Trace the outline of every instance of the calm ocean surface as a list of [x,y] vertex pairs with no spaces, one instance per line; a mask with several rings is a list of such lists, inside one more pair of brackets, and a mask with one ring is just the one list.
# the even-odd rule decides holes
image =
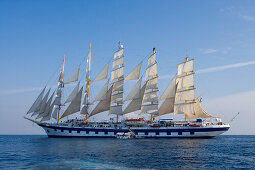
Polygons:
[[127,140],[113,139],[89,139],[81,138],[63,139],[47,138],[47,136],[8,136],[2,135],[0,138],[0,169],[209,169],[229,169],[238,168],[255,169],[255,136],[221,136],[209,139],[131,139]]

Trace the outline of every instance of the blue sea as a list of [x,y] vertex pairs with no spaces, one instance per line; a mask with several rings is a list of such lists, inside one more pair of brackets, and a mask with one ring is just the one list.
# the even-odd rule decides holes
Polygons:
[[219,136],[214,138],[204,139],[130,139],[126,140],[116,139],[96,139],[74,138],[49,138],[43,135],[2,135],[0,138],[0,169],[242,169],[255,169],[255,136]]

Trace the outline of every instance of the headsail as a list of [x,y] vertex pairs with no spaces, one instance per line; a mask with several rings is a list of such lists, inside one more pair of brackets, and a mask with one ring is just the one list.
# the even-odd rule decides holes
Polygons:
[[50,93],[50,88],[42,100],[40,104],[40,109],[32,114],[32,116],[43,113],[45,110],[46,105],[49,93]]
[[54,96],[55,91],[54,91],[49,99],[46,104],[44,112],[41,113],[35,118],[38,119],[48,115],[49,110],[51,105],[52,100]]
[[44,92],[46,88],[45,86],[33,104],[30,108],[28,112],[27,113],[27,114],[37,111],[39,111],[40,107],[40,103],[41,103]]

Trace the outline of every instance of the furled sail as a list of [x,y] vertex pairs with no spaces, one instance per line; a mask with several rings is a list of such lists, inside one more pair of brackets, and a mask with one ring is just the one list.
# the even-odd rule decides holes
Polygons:
[[136,99],[140,97],[140,92],[142,80],[142,78],[139,79],[139,80],[127,96],[124,101],[126,101]]
[[108,73],[109,63],[107,63],[100,73],[99,73],[93,81],[95,82],[101,80],[106,79],[108,75]]
[[65,83],[66,84],[73,82],[78,81],[79,76],[80,64],[78,67],[71,76]]
[[122,114],[123,93],[124,75],[124,60],[123,49],[123,45],[120,45],[119,50],[118,52],[115,52],[114,57],[114,59],[112,67],[113,69],[111,73],[111,78],[113,89],[112,88],[111,100],[111,104],[109,114],[113,114],[120,115]]
[[178,64],[178,73],[177,74],[178,76],[183,74],[184,73],[189,72],[193,72],[193,66],[194,60],[189,60],[187,61],[186,61],[183,63]]
[[27,114],[37,111],[39,111],[40,107],[40,104],[42,100],[43,95],[46,88],[45,86],[44,88],[39,95],[33,104],[30,108],[28,112],[27,113]]
[[129,73],[127,77],[126,76],[125,80],[135,80],[139,79],[141,67],[142,66],[142,62],[140,63],[135,67],[133,71]]
[[151,119],[153,119],[153,115],[157,114],[158,112],[158,77],[157,70],[156,53],[155,48],[153,49],[153,53],[148,59],[148,66],[146,70],[146,73],[145,78],[147,79],[146,84],[145,90],[146,90],[143,96],[142,104],[140,113],[138,114],[151,114]]
[[38,115],[36,118],[37,119],[41,118],[47,115],[48,115],[49,110],[51,105],[52,100],[54,96],[54,92],[55,93],[54,91],[51,96],[47,102],[45,108],[44,112],[43,112],[39,114]]
[[130,113],[141,109],[142,102],[146,86],[146,85],[145,83],[141,89],[139,89],[139,96],[138,98],[134,98],[128,105],[124,110],[123,113],[124,114]]
[[75,87],[66,100],[64,104],[71,102],[77,94],[79,90],[79,86],[80,82],[79,81]]
[[70,104],[61,117],[61,119],[69,115],[76,113],[76,112],[80,111],[81,101],[83,87],[82,87],[75,97],[71,102]]
[[111,88],[107,91],[106,95],[106,99],[105,100],[101,100],[93,110],[90,114],[89,117],[93,116],[99,113],[110,110],[111,97],[112,89],[112,85]]
[[103,87],[94,100],[93,103],[97,101],[105,100],[106,98],[106,96],[108,89],[109,80],[108,80]]
[[32,116],[40,114],[44,112],[45,110],[46,105],[49,93],[50,93],[50,88],[42,100],[40,104],[40,108],[39,111],[34,112],[32,115]]

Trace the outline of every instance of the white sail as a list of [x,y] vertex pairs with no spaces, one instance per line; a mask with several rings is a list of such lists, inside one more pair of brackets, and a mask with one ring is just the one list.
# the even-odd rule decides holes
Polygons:
[[175,98],[173,97],[169,97],[171,98],[168,98],[163,102],[158,111],[158,116],[165,115],[163,114],[173,113],[174,111],[174,106]]
[[101,80],[106,79],[108,75],[108,73],[109,63],[107,63],[100,73],[99,73],[93,81],[95,82]]
[[111,95],[112,91],[112,85],[111,88],[107,91],[106,98],[105,100],[101,100],[93,110],[90,114],[89,117],[90,117],[99,113],[110,110]]
[[38,96],[34,103],[33,104],[30,108],[28,112],[27,113],[27,114],[37,111],[39,111],[40,107],[40,103],[41,103],[44,92],[46,88],[45,86],[44,88]]
[[80,82],[79,81],[73,90],[68,97],[64,104],[71,102],[77,94],[79,90],[79,86]]
[[190,74],[186,76],[179,77],[176,79],[177,85],[177,90],[184,88],[190,87],[194,86],[194,74]]
[[119,67],[121,68],[118,68],[112,71],[111,74],[111,80],[117,79],[123,77],[124,73],[124,67]]
[[121,47],[120,46],[119,50],[114,53],[114,59],[118,57],[122,57],[123,55],[123,48]]
[[66,84],[73,82],[78,81],[79,76],[80,64],[78,67],[71,76],[65,83]]
[[80,111],[81,101],[83,86],[75,97],[71,102],[70,104],[61,117],[61,119],[67,116],[75,113],[79,111]]
[[175,98],[175,102],[183,101],[188,100],[194,100],[195,96],[195,92],[194,89],[189,89],[191,90],[186,90],[177,92]]
[[45,108],[44,112],[43,112],[39,114],[37,114],[39,115],[35,118],[38,119],[47,115],[48,115],[49,110],[51,105],[52,100],[54,96],[54,92],[55,93],[54,91],[51,96],[47,102]]
[[147,68],[145,78],[147,78],[151,76],[157,76],[157,64],[156,63],[152,65]]
[[93,103],[97,101],[105,100],[106,98],[106,96],[108,89],[109,80],[108,80],[103,87],[94,100]]
[[168,86],[159,99],[160,100],[164,100],[168,98],[174,97],[176,92],[176,75],[172,80]]
[[90,47],[89,53],[87,57],[86,73],[86,79],[85,88],[84,99],[82,104],[82,108],[80,114],[84,114],[86,115],[86,119],[87,118],[89,103],[88,104],[89,98],[89,84],[91,80],[90,79],[90,75],[91,59],[91,44]]
[[115,106],[110,106],[110,110],[109,114],[123,115],[122,114],[122,105],[117,105]]
[[48,114],[44,116],[41,120],[42,121],[46,121],[50,120],[52,111],[54,106],[54,104],[52,103],[47,113]]
[[212,118],[212,116],[204,110],[200,104],[198,97],[196,100],[195,98],[194,109],[195,114],[188,114],[187,117],[190,118]]
[[156,63],[156,53],[153,53],[148,59],[148,65]]
[[119,91],[123,91],[124,80],[117,80],[119,81],[115,81],[113,84],[113,88],[112,92]]
[[157,114],[158,112],[158,104],[151,104],[147,105],[143,105],[141,106],[141,110],[139,114]]
[[142,81],[142,78],[139,79],[139,80],[127,96],[124,101],[132,100],[138,98],[139,98],[140,94],[141,85]]
[[40,104],[40,108],[39,111],[34,112],[32,115],[32,116],[43,113],[45,110],[46,105],[48,97],[49,94],[51,89],[50,88],[42,100]]
[[158,89],[158,77],[154,77],[156,78],[152,78],[148,80],[147,81],[146,90],[153,89]]
[[153,91],[145,93],[144,92],[143,102],[142,100],[143,103],[150,102],[158,103],[158,91]]
[[121,93],[113,94],[112,93],[111,100],[111,104],[115,103],[120,104],[122,104],[123,95],[122,91]]
[[139,79],[141,67],[142,65],[142,61],[140,64],[135,67],[133,71],[129,73],[127,77],[126,76],[125,80],[134,80]]
[[178,71],[177,75],[181,75],[181,74],[189,72],[193,72],[193,64],[194,60],[190,60],[188,61],[187,61],[178,65]]
[[139,98],[136,98],[131,101],[128,105],[123,112],[123,114],[125,114],[133,112],[141,109],[141,108],[143,97],[145,90],[146,84],[140,89],[139,94]]
[[193,114],[193,115],[195,114],[194,109],[194,102],[189,102],[191,103],[185,103],[175,104],[174,107],[174,114],[187,114],[185,115],[189,114]]
[[112,64],[112,68],[116,68],[115,67],[120,65],[121,66],[122,66],[124,61],[124,57],[120,57],[120,58],[115,59]]

